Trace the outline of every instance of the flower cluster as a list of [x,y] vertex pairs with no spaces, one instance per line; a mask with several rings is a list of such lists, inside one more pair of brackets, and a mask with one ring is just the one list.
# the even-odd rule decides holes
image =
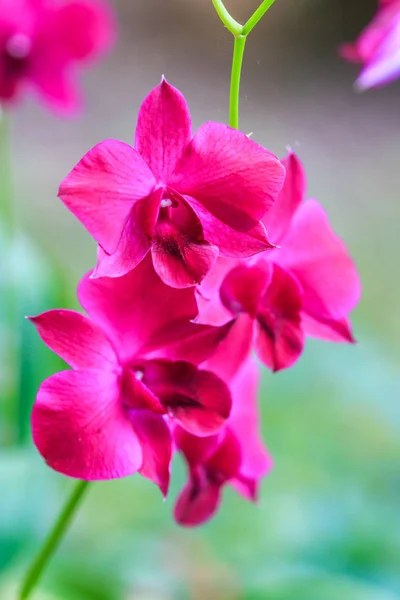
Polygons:
[[99,244],[97,266],[79,282],[78,298],[87,315],[69,310],[51,310],[31,319],[44,342],[73,368],[52,376],[41,384],[32,414],[33,437],[38,450],[53,469],[72,477],[93,481],[127,476],[137,472],[153,481],[167,495],[173,452],[180,452],[187,462],[189,478],[175,505],[175,518],[180,524],[191,526],[204,522],[217,510],[224,485],[228,483],[247,499],[255,500],[260,479],[271,469],[271,458],[260,440],[257,401],[259,364],[252,355],[253,347],[260,361],[274,371],[289,367],[301,356],[306,335],[334,341],[353,342],[348,315],[359,299],[360,287],[357,272],[341,240],[332,231],[322,207],[314,200],[305,200],[305,176],[300,161],[292,152],[282,161],[240,132],[220,123],[207,122],[193,136],[188,108],[182,94],[164,80],[145,99],[140,110],[134,147],[116,140],[106,140],[90,150],[63,181],[58,195]]
[[114,38],[114,20],[108,6],[99,0],[0,0],[0,103],[10,104],[18,100],[25,89],[33,88],[40,96],[45,103],[55,110],[67,114],[75,112],[81,103],[75,82],[76,72],[78,64],[91,61],[108,49]]
[[397,79],[400,75],[400,0],[379,0],[378,10],[371,22],[360,35],[355,43],[342,45],[340,52],[343,58],[351,62],[363,64],[363,68],[357,80],[357,86],[362,90],[383,85]]

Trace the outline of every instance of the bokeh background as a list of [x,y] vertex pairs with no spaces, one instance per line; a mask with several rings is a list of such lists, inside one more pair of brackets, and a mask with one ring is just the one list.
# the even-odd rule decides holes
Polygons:
[[[275,375],[264,373],[261,397],[263,435],[275,460],[275,468],[262,486],[259,503],[253,506],[226,489],[220,514],[200,529],[186,530],[176,527],[171,516],[174,499],[185,478],[184,465],[176,458],[170,498],[164,503],[156,486],[138,476],[119,481],[93,484],[72,528],[46,572],[34,598],[41,600],[390,600],[400,599],[400,344],[399,224],[400,220],[400,84],[358,95],[351,87],[357,71],[337,58],[337,45],[353,39],[375,12],[376,0],[279,0],[249,38],[244,65],[241,110],[241,129],[282,157],[290,144],[306,164],[310,194],[320,200],[329,213],[334,228],[344,237],[360,269],[364,290],[362,302],[353,317],[358,345],[351,347],[308,341],[306,352],[293,370]],[[12,164],[14,180],[14,217],[19,236],[11,245],[3,230],[0,240],[0,392],[0,600],[13,600],[20,576],[52,523],[73,482],[49,470],[33,448],[29,431],[29,414],[39,382],[61,366],[58,360],[41,344],[24,316],[57,306],[75,307],[75,287],[80,277],[95,261],[95,243],[56,198],[58,183],[91,146],[109,136],[132,142],[138,106],[163,74],[187,96],[195,127],[207,120],[227,121],[228,91],[232,41],[213,11],[211,0],[117,0],[120,37],[114,52],[99,66],[85,74],[86,113],[74,122],[59,121],[29,100],[12,114]],[[237,19],[245,19],[257,5],[257,0],[226,1]]]

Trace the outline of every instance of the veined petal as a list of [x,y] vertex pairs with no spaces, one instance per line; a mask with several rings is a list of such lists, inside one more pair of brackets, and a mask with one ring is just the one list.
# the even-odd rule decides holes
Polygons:
[[168,323],[164,328],[156,331],[154,336],[148,340],[147,345],[141,348],[141,354],[148,359],[159,358],[166,358],[174,360],[185,360],[194,364],[200,364],[212,356],[227,337],[233,324],[232,320],[224,325],[217,327],[206,325],[197,324],[184,319]]
[[90,233],[108,254],[112,254],[116,249],[133,206],[135,202],[146,197],[154,190],[155,180],[150,170],[136,150],[127,144],[116,140],[107,140],[97,145],[89,151],[62,182],[59,191],[59,196],[64,203],[83,224]]
[[273,204],[282,186],[284,178],[284,168],[275,156],[240,132],[220,123],[209,122],[200,128],[188,146],[169,183],[179,192],[193,197],[222,222],[239,231],[248,231],[256,226],[259,221]]
[[154,413],[149,410],[134,410],[130,412],[130,416],[133,426],[141,444],[143,459],[142,465],[139,471],[142,476],[151,480],[158,485],[165,498],[168,492],[170,474],[170,466],[172,455],[172,443],[170,431],[163,417]]
[[98,263],[92,277],[120,277],[126,274],[137,266],[146,255],[151,247],[151,240],[154,234],[157,220],[160,208],[160,203],[162,196],[162,189],[160,188],[153,192],[150,196],[136,202],[133,207],[128,218],[115,252],[110,255],[101,250],[98,253]]
[[273,259],[296,277],[301,286],[303,295],[302,304],[304,310],[311,315],[320,320],[339,320],[346,317],[359,301],[361,290],[360,280],[355,266],[342,240],[331,229],[326,213],[316,200],[309,200],[300,207],[293,220],[292,226],[285,239],[285,244],[278,250],[274,251]]
[[95,279],[91,279],[89,274],[84,277],[78,287],[78,296],[80,303],[93,320],[101,327],[116,349],[120,358],[124,362],[128,362],[137,356],[141,348],[146,346],[147,341],[154,338],[158,330],[164,328],[169,323],[182,319],[191,320],[197,315],[197,308],[193,290],[189,288],[185,290],[177,290],[165,285],[154,271],[149,255],[133,270],[122,277],[112,279],[106,277]]
[[265,225],[269,239],[275,244],[279,244],[289,229],[293,217],[301,202],[305,199],[306,185],[306,178],[303,166],[296,154],[291,151],[282,161],[286,171],[285,181],[276,201],[263,219],[263,224]]
[[231,397],[229,389],[225,383],[213,373],[197,369],[194,365],[184,361],[155,360],[146,362],[143,369],[143,382],[160,400],[167,410],[181,426],[194,435],[207,436],[216,433],[223,425],[230,414],[231,406]]
[[268,240],[264,225],[260,222],[250,229],[244,232],[238,231],[229,226],[211,213],[199,202],[195,199],[186,195],[186,199],[194,209],[200,220],[203,230],[204,238],[211,243],[218,247],[221,257],[234,258],[244,258],[249,257],[269,249],[274,246]]
[[47,346],[57,354],[71,366],[76,369],[93,369],[101,371],[103,369],[111,369],[116,366],[117,360],[114,349],[101,329],[87,317],[75,311],[62,309],[55,309],[43,313],[35,317],[28,318],[34,324],[41,338]]
[[150,92],[143,102],[139,112],[138,120],[135,137],[135,146],[159,182],[168,183],[169,179],[191,138],[191,121],[188,106],[183,95],[163,78],[160,84]]
[[135,473],[142,465],[142,450],[138,439],[120,401],[120,392],[117,375],[106,371],[65,371],[56,374],[44,381],[39,390],[32,414],[32,431],[35,444],[47,463],[55,470],[69,476],[86,480],[101,480],[123,477]]

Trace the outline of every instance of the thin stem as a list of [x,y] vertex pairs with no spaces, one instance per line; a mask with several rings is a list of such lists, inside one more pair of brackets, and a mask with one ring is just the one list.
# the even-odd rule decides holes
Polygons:
[[275,0],[264,0],[259,7],[248,20],[244,25],[242,29],[242,35],[248,35],[261,19],[273,4]]
[[221,0],[212,0],[215,9],[218,15],[225,26],[234,36],[241,35],[242,31],[242,25],[235,20],[230,14],[226,8]]
[[241,74],[246,38],[245,36],[237,36],[234,41],[234,45],[232,65],[230,93],[229,116],[229,123],[232,128],[239,129],[239,99]]
[[19,600],[26,600],[32,592],[48,562],[51,558],[57,548],[63,537],[88,486],[88,481],[78,481],[73,490],[72,494],[66,503],[53,527],[26,574],[23,581],[19,597]]

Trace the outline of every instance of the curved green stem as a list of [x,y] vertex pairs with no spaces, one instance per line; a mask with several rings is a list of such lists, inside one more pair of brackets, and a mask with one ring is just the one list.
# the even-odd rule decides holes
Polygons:
[[241,73],[246,40],[246,36],[237,36],[234,41],[234,45],[231,78],[230,94],[229,115],[229,125],[235,129],[239,129],[239,100]]
[[242,29],[242,35],[248,35],[261,19],[269,9],[276,0],[264,0],[260,6],[246,22]]
[[215,9],[218,15],[225,26],[234,36],[241,35],[242,31],[242,25],[235,20],[230,14],[226,8],[221,0],[212,0]]
[[276,0],[264,0],[258,8],[243,26],[232,17],[221,0],[212,0],[213,4],[218,15],[225,26],[232,34],[235,37],[232,64],[230,91],[229,114],[229,125],[237,130],[239,127],[239,101],[241,74],[244,52],[247,36],[253,29]]
[[19,596],[19,600],[25,600],[29,597],[46,566],[62,539],[90,482],[84,481],[78,481],[74,488],[70,497],[67,501],[50,533],[35,558],[24,578]]

